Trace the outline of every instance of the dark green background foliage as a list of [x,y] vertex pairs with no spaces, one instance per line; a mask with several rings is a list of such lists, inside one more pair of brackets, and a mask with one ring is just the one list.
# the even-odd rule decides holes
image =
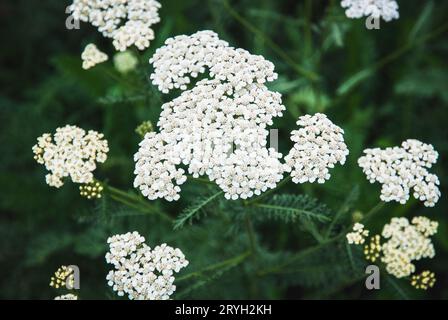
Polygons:
[[[138,70],[126,76],[118,74],[110,61],[89,71],[81,70],[80,54],[86,43],[93,42],[112,56],[112,44],[88,24],[81,24],[81,29],[68,31],[65,27],[67,1],[2,0],[0,4],[1,39],[0,104],[1,185],[0,202],[0,297],[50,299],[63,292],[48,287],[50,275],[62,264],[77,264],[81,270],[81,289],[79,294],[82,299],[114,299],[118,297],[107,287],[105,277],[109,268],[104,259],[107,237],[117,233],[138,230],[151,246],[164,242],[182,249],[191,263],[177,279],[178,290],[172,298],[364,298],[448,298],[448,217],[447,186],[448,126],[447,19],[448,5],[446,1],[399,1],[401,19],[381,25],[381,30],[366,30],[363,20],[347,20],[337,1],[257,0],[230,1],[162,0],[161,23],[155,26],[156,39],[142,56]],[[226,200],[213,184],[192,179],[183,185],[181,200],[175,203],[144,200],[133,187],[133,158],[141,138],[133,131],[144,119],[156,123],[162,104],[180,93],[163,96],[147,81],[152,68],[146,61],[169,36],[192,33],[210,28],[233,45],[264,56],[275,64],[279,79],[268,86],[282,93],[287,110],[283,118],[276,119],[274,127],[279,128],[281,151],[285,154],[292,145],[288,137],[298,116],[307,113],[324,112],[346,131],[345,138],[350,150],[347,165],[333,168],[331,180],[323,185],[288,183],[255,204]],[[435,239],[436,258],[419,261],[416,267],[434,271],[438,279],[436,287],[426,292],[411,289],[406,280],[398,280],[382,272],[382,289],[376,292],[366,291],[363,282],[365,263],[358,249],[346,246],[343,235],[353,221],[353,213],[358,211],[366,215],[374,207],[366,226],[376,233],[391,217],[425,215],[441,223]],[[68,182],[59,190],[45,185],[45,170],[33,160],[31,148],[39,135],[67,124],[104,132],[111,149],[107,162],[95,172],[97,178],[125,191],[129,195],[106,196],[97,202],[79,197],[78,186]],[[412,199],[405,205],[390,203],[379,206],[380,185],[368,183],[356,162],[364,148],[399,145],[406,138],[415,138],[434,145],[441,155],[433,171],[441,180],[442,197],[435,208],[427,208]],[[135,207],[123,205],[123,197],[132,198]]]

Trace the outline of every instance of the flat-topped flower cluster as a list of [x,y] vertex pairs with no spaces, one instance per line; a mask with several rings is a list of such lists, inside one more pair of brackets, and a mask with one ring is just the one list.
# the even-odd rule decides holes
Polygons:
[[415,265],[411,262],[426,258],[434,258],[435,252],[430,236],[434,235],[437,231],[438,223],[430,220],[425,217],[415,217],[410,224],[407,218],[398,218],[394,217],[389,224],[385,225],[382,232],[383,238],[388,239],[382,246],[383,255],[382,260],[386,265],[386,270],[398,278],[405,277],[410,275],[415,272]]
[[291,172],[292,181],[296,183],[313,182],[323,183],[330,178],[329,169],[334,167],[338,163],[343,165],[349,152],[343,137],[344,130],[334,124],[328,119],[326,115],[318,113],[312,116],[308,115],[300,117],[296,124],[302,127],[291,132],[291,139],[295,144],[289,153],[285,158],[286,163],[290,169],[286,170]]
[[[329,178],[328,167],[332,167],[337,162],[343,163],[348,152],[342,137],[342,130],[321,114],[299,118],[298,124],[305,127],[293,133],[293,141],[297,143],[287,159],[287,164],[281,163],[282,154],[267,146],[268,126],[273,125],[273,118],[282,116],[285,109],[279,93],[270,91],[265,84],[277,78],[273,64],[261,56],[253,55],[245,50],[230,47],[228,43],[219,39],[217,34],[211,31],[200,31],[190,36],[182,35],[167,40],[164,46],[158,49],[150,61],[154,66],[154,73],[150,76],[153,82],[164,94],[174,89],[184,90],[179,97],[163,105],[158,124],[160,132],[147,134],[134,157],[136,164],[134,186],[150,199],[163,198],[170,201],[179,199],[180,185],[185,182],[187,173],[195,177],[206,175],[223,190],[227,199],[246,199],[275,187],[282,178],[284,172],[293,172],[294,182],[317,181],[321,182]],[[212,79],[199,80],[191,89],[187,90],[190,81],[206,71]],[[304,138],[307,143],[303,146],[298,145]],[[187,171],[177,167],[181,165],[187,166]]]
[[352,18],[370,17],[377,18],[381,18],[388,22],[394,19],[398,19],[399,15],[398,8],[399,8],[398,3],[394,0],[341,0],[341,6],[347,10],[345,12],[347,17]]
[[154,32],[151,26],[161,21],[158,12],[161,6],[159,2],[155,0],[74,0],[70,7],[73,17],[77,20],[90,23],[100,31],[104,37],[112,38],[114,47],[119,51],[124,51],[129,47],[135,45],[138,49],[143,50],[149,46],[154,37]]
[[38,138],[38,143],[33,146],[34,157],[37,162],[44,165],[50,173],[46,175],[46,180],[49,185],[58,188],[63,185],[63,178],[68,177],[75,183],[87,184],[93,181],[93,172],[96,168],[96,162],[102,163],[106,161],[109,149],[107,140],[104,139],[104,135],[95,131],[91,130],[86,133],[86,131],[75,126],[68,125],[57,129],[54,135],[47,133]]
[[176,290],[174,273],[176,273],[188,265],[188,262],[180,249],[170,247],[165,244],[160,245],[152,249],[144,243],[146,239],[137,232],[129,232],[125,234],[114,235],[108,239],[109,250],[106,254],[106,261],[114,266],[115,270],[111,270],[106,277],[109,286],[120,296],[127,295],[130,300],[167,300]]
[[392,201],[396,201],[402,204],[406,203],[410,196],[411,189],[413,189],[413,196],[417,199],[424,202],[424,206],[433,207],[440,197],[441,193],[438,187],[440,183],[437,176],[428,172],[428,169],[437,162],[438,154],[434,149],[432,145],[423,143],[417,140],[410,139],[403,142],[400,147],[395,147],[383,149],[376,148],[364,150],[365,155],[359,158],[358,163],[371,183],[378,182],[382,184],[381,194],[380,198],[385,202]]
[[[438,223],[422,216],[412,218],[411,222],[405,217],[395,217],[391,219],[390,223],[384,225],[381,235],[376,235],[372,236],[369,243],[364,246],[364,254],[367,260],[375,263],[378,259],[385,264],[386,271],[398,278],[407,277],[413,275],[411,279],[411,284],[418,289],[426,289],[433,286],[435,282],[435,277],[432,272],[426,271],[419,275],[415,275],[416,269],[415,262],[425,258],[433,258],[435,255],[435,251],[432,241],[430,237],[437,233]],[[353,228],[352,232],[347,233],[346,237],[349,244],[359,245],[364,243],[369,233],[362,224],[356,223]]]
[[88,44],[85,48],[81,56],[81,58],[83,62],[82,67],[86,70],[91,68],[95,66],[96,65],[108,60],[108,56],[104,53],[99,50],[95,44]]

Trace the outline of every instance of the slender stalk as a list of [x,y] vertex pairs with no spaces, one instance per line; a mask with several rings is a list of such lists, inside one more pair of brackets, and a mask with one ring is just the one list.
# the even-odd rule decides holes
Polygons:
[[305,45],[305,58],[309,58],[311,54],[313,46],[312,41],[311,23],[312,17],[312,0],[306,0],[305,5],[306,19],[304,35],[306,47]]
[[384,207],[385,203],[382,201],[380,201],[370,210],[365,214],[362,220],[363,222],[367,222],[369,220]]
[[235,264],[235,265],[240,263],[243,261],[251,254],[250,251],[246,251],[246,252],[228,259],[208,266],[198,271],[193,272],[177,278],[176,279],[177,282],[193,278],[202,276],[205,273],[211,271],[230,265]]
[[288,261],[274,267],[269,268],[258,272],[257,275],[260,276],[264,276],[270,274],[279,272],[292,263],[305,257],[309,254],[310,254],[318,250],[324,246],[334,242],[340,239],[345,235],[343,234],[339,234],[341,235],[336,236],[329,240],[314,246],[308,248],[303,250],[298,254],[294,257]]
[[135,195],[129,193],[123,190],[107,185],[105,189],[113,193],[120,195],[120,196],[140,202],[141,198]]
[[[251,257],[254,265],[254,268],[257,268],[257,248],[255,234],[252,222],[250,218],[250,213],[246,212],[245,216],[246,232],[247,230],[250,252]],[[250,282],[251,290],[251,294],[254,298],[258,296],[259,288],[257,279],[253,277],[251,277]]]
[[249,244],[251,254],[253,255],[256,253],[257,249],[255,235],[253,227],[252,222],[248,213],[246,213],[245,220],[246,230],[248,234]]
[[109,194],[110,197],[114,200],[123,204],[127,206],[135,209],[139,211],[142,211],[147,212],[147,211],[138,205],[118,196],[117,196],[113,194]]
[[286,62],[290,66],[300,75],[305,77],[312,81],[316,81],[319,79],[319,75],[318,75],[312,71],[307,70],[299,65],[278,45],[269,38],[265,36],[263,32],[261,31],[248,21],[242,17],[239,13],[232,8],[226,0],[223,0],[224,7],[231,16],[250,31],[257,36],[262,38],[270,48]]
[[165,213],[159,210],[155,207],[146,203],[143,199],[138,196],[129,193],[114,187],[107,185],[105,187],[105,192],[113,199],[118,202],[120,202],[125,205],[140,211],[158,215],[167,221],[172,222],[173,219]]
[[391,62],[395,60],[405,53],[411,49],[416,46],[424,43],[432,39],[437,37],[447,31],[448,31],[448,23],[445,23],[431,32],[426,35],[415,41],[409,41],[402,47],[396,50],[376,63],[373,68],[376,70]]
[[[344,238],[346,234],[350,228],[347,228],[339,234],[331,239],[325,240],[321,243],[315,246],[310,247],[302,251],[297,255],[290,260],[284,263],[274,267],[261,271],[257,274],[260,276],[264,276],[268,274],[280,272],[284,268],[296,261],[301,259],[307,255],[316,251],[320,249],[324,246],[332,243]],[[384,202],[381,201],[373,207],[364,217],[362,221],[365,222],[372,218],[375,214],[379,212],[384,205]]]
[[431,32],[424,36],[419,39],[415,40],[408,41],[401,47],[392,52],[378,61],[372,65],[367,67],[356,73],[349,78],[350,79],[359,78],[352,84],[347,86],[345,81],[337,90],[340,96],[346,94],[350,91],[360,83],[366,78],[372,75],[377,70],[394,61],[415,47],[435,38],[439,36],[448,30],[448,23],[445,23]]
[[110,70],[105,67],[100,65],[101,66],[99,66],[106,75],[113,80],[118,82],[132,89],[137,89],[135,88],[139,86],[135,83],[133,83],[123,78],[118,76],[111,72],[110,71]]

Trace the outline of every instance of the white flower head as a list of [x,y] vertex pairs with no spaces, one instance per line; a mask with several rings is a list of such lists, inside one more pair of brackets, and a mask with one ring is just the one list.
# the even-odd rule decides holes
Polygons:
[[369,234],[369,230],[364,229],[364,225],[360,223],[356,223],[353,227],[353,231],[346,234],[347,241],[350,245],[351,244],[359,245],[364,243]]
[[150,63],[154,65],[155,70],[151,77],[153,84],[158,86],[160,91],[167,93],[175,87],[185,91],[192,78],[196,78],[200,74],[208,70],[211,78],[230,83],[235,90],[240,90],[250,84],[255,83],[263,84],[276,79],[277,75],[274,71],[274,65],[259,55],[254,55],[243,49],[230,47],[228,43],[219,39],[218,35],[212,31],[200,31],[190,36],[182,35],[171,38],[166,41],[164,46],[156,50],[154,56],[150,59]]
[[75,183],[91,183],[93,180],[93,172],[96,168],[96,163],[103,163],[107,158],[107,154],[109,150],[107,141],[102,134],[92,130],[87,132],[82,129],[75,126],[68,125],[61,128],[57,128],[56,132],[53,136],[47,133],[38,138],[38,143],[32,147],[35,160],[39,163],[44,165],[50,173],[46,175],[46,180],[49,185],[58,188],[63,185],[63,178],[68,177]]
[[95,66],[96,65],[108,60],[108,56],[97,48],[95,44],[88,44],[85,48],[81,56],[83,63],[82,65],[83,69],[89,69]]
[[330,178],[329,169],[334,167],[337,163],[344,164],[349,153],[348,149],[344,141],[343,135],[344,131],[329,120],[326,115],[319,113],[312,116],[310,115],[301,116],[296,124],[302,127],[298,130],[292,131],[291,140],[295,143],[289,154],[284,158],[291,174],[292,180],[295,183],[314,182],[323,183]]
[[144,243],[145,239],[137,232],[128,232],[127,234],[115,235],[108,239],[109,250],[106,254],[106,259],[107,263],[113,264],[115,269],[110,271],[107,276],[108,284],[120,296],[127,295],[130,300],[167,300],[176,290],[174,273],[176,273],[188,265],[188,262],[180,249],[170,247],[165,244],[160,245],[152,249]]
[[70,10],[74,18],[81,21],[90,23],[100,31],[105,37],[113,39],[113,44],[118,51],[124,51],[129,47],[135,45],[138,49],[143,50],[149,47],[150,43],[154,38],[154,32],[151,26],[161,21],[158,12],[161,6],[159,2],[155,0],[73,0]]
[[[136,162],[134,186],[150,199],[164,198],[170,201],[179,199],[180,185],[186,181],[186,171],[176,168],[180,165],[186,165],[188,173],[196,177],[206,175],[222,189],[228,199],[248,198],[274,187],[281,180],[285,167],[280,161],[281,154],[272,149],[267,149],[268,126],[272,124],[272,118],[282,115],[285,108],[282,104],[280,94],[268,90],[264,83],[275,79],[277,75],[273,71],[273,64],[259,56],[252,55],[244,50],[230,47],[212,31],[201,31],[190,36],[178,36],[167,40],[164,47],[158,49],[150,62],[154,64],[155,72],[150,77],[163,93],[178,87],[185,91],[177,98],[163,105],[158,125],[160,133],[148,133],[140,144],[140,148],[134,157]],[[195,77],[207,70],[213,79],[200,80],[192,89],[187,90],[187,84]]]
[[398,5],[395,0],[341,0],[341,6],[346,9],[345,13],[348,18],[359,18],[366,17],[381,18],[387,22],[399,18]]
[[423,258],[434,258],[435,252],[430,236],[434,235],[437,231],[438,223],[432,221],[425,217],[415,217],[410,224],[408,219],[403,217],[399,218],[391,218],[391,223],[385,225],[382,232],[382,236],[388,240],[384,242],[381,249],[383,254],[381,259],[386,265],[387,272],[399,278],[408,276],[415,272],[415,266],[412,261],[417,261]]
[[380,197],[384,202],[396,201],[402,204],[406,203],[410,196],[411,189],[413,189],[413,196],[417,199],[424,202],[424,206],[433,207],[440,197],[441,193],[438,187],[440,183],[437,176],[429,173],[427,169],[437,162],[438,154],[434,149],[432,145],[423,143],[417,140],[410,139],[403,142],[400,147],[387,148],[383,150],[378,148],[364,150],[365,155],[358,159],[358,163],[371,183],[378,182],[382,184],[381,196]]
[[[268,129],[273,123],[273,118],[282,116],[285,109],[279,93],[270,91],[265,84],[277,78],[273,64],[260,56],[251,54],[245,50],[230,47],[228,43],[219,39],[217,34],[211,31],[201,31],[189,36],[183,35],[168,39],[163,47],[157,49],[150,61],[154,66],[154,72],[151,76],[152,82],[164,93],[177,89],[184,90],[179,97],[163,105],[158,125],[160,132],[147,134],[134,158],[136,163],[134,186],[150,199],[164,198],[170,201],[179,199],[180,185],[185,182],[187,172],[195,178],[205,174],[222,189],[227,199],[246,199],[275,187],[282,178],[285,171],[292,172],[293,182],[317,181],[322,183],[330,177],[328,170],[338,163],[344,164],[348,151],[343,139],[343,130],[335,125],[322,114],[301,117],[297,123],[305,127],[294,132],[292,140],[296,143],[285,164],[281,163],[282,154],[267,146]],[[211,79],[199,80],[192,89],[187,89],[190,82],[207,71]],[[180,165],[186,166],[186,170],[178,169]]]

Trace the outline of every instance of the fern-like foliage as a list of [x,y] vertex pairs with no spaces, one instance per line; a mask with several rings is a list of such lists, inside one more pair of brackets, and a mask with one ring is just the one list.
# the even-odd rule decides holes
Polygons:
[[220,191],[208,196],[202,196],[198,198],[178,216],[174,222],[174,230],[180,229],[186,225],[184,224],[191,223],[195,220],[193,219],[198,219],[200,215],[208,205],[220,196],[224,192]]
[[297,253],[269,254],[263,253],[262,256],[264,267],[258,271],[258,275],[262,278],[267,277],[277,279],[278,285],[282,286],[291,287],[298,286],[302,288],[313,289],[319,289],[317,294],[321,297],[328,297],[344,288],[360,281],[364,278],[365,262],[359,248],[354,248],[349,254],[345,245],[346,241],[342,236],[334,240],[308,248]]
[[327,222],[331,220],[329,216],[331,212],[325,204],[320,203],[315,199],[305,195],[280,194],[273,197],[265,203],[256,203],[252,205],[257,209],[253,219],[259,219],[268,218],[283,221],[287,223],[295,222],[299,219],[307,219],[322,222]]
[[232,264],[224,267],[218,270],[217,270],[210,274],[205,276],[201,276],[199,280],[194,283],[190,286],[178,293],[176,296],[177,299],[182,299],[185,297],[189,296],[192,292],[201,288],[213,281],[214,281],[220,278],[229,271],[237,266],[237,264]]

